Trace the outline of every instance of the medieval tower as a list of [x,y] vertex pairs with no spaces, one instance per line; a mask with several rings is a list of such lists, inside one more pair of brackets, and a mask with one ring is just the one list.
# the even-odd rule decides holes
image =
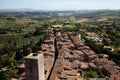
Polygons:
[[45,80],[44,69],[44,58],[43,54],[31,53],[33,54],[29,54],[25,59],[25,68],[26,80]]

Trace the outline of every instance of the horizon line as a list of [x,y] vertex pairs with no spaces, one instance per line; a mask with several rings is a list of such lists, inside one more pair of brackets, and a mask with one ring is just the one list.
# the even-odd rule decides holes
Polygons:
[[104,9],[57,9],[59,10],[55,9],[37,9],[25,8],[17,8],[19,9],[11,8],[3,8],[5,9],[1,8],[0,10],[7,10],[5,11],[9,10],[13,10],[11,11],[18,10],[25,10],[23,11],[27,10],[25,11],[30,10],[37,11],[41,10],[39,11],[74,11],[87,10],[120,10],[120,9],[106,9],[108,8]]

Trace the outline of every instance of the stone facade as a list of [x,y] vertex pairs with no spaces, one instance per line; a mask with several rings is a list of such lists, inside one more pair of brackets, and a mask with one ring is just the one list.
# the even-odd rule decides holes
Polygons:
[[44,58],[43,54],[33,55],[34,54],[29,54],[25,59],[25,70],[26,76],[26,80],[45,80],[44,69]]

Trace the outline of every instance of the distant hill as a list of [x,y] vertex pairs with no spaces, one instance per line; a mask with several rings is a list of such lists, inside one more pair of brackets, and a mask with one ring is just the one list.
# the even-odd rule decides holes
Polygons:
[[0,12],[34,12],[38,10],[30,9],[25,8],[27,9],[0,9]]
[[22,9],[0,9],[0,13],[4,13],[5,11],[5,13],[14,12],[50,12],[63,13],[74,13],[78,14],[82,13],[82,14],[86,13],[97,12],[120,12],[120,10],[104,9],[96,10],[62,10],[64,11],[60,10],[61,11],[57,10],[40,10],[28,9],[30,8],[26,9],[28,8],[24,8]]

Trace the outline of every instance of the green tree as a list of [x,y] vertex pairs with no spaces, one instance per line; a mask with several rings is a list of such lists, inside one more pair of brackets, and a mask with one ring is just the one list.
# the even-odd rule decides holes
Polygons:
[[103,39],[103,43],[108,46],[110,45],[110,43],[108,39],[104,38]]
[[99,76],[97,72],[93,71],[86,71],[84,74],[85,77],[88,78],[98,78]]

